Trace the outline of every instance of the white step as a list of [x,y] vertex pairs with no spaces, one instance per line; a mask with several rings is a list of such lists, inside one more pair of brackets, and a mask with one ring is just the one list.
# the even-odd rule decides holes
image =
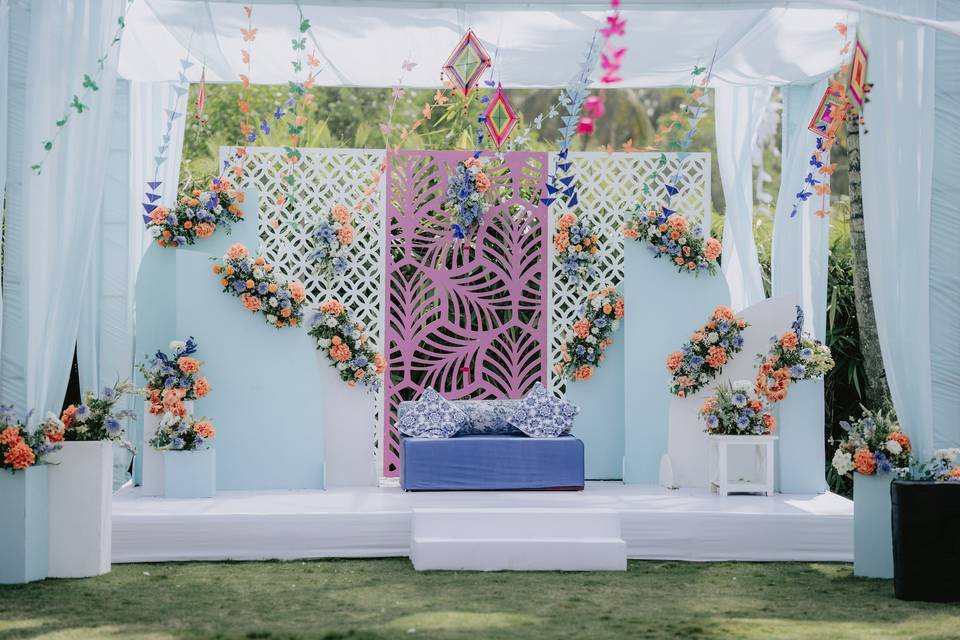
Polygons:
[[555,570],[574,571],[601,570],[624,571],[627,563],[626,545],[621,537],[619,512],[607,509],[553,509],[549,508],[513,509],[480,508],[470,509],[415,509],[413,513],[410,556],[416,570]]

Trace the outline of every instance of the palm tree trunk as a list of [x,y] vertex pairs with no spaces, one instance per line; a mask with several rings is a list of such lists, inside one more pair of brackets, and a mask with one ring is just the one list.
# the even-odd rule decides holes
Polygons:
[[892,409],[892,403],[884,369],[876,325],[868,267],[868,260],[866,248],[860,170],[859,123],[855,115],[848,118],[846,124],[849,177],[850,215],[849,227],[853,262],[853,278],[860,347],[866,377],[865,386],[865,403],[872,409]]

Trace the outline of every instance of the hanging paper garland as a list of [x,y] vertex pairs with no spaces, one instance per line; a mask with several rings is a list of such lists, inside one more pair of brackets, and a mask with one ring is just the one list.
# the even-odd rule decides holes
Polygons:
[[97,68],[93,74],[84,73],[80,90],[72,95],[71,101],[67,104],[62,117],[55,122],[55,131],[52,137],[41,142],[43,151],[39,161],[31,165],[30,169],[40,176],[44,164],[47,158],[53,150],[61,133],[70,121],[74,114],[80,115],[89,110],[89,105],[85,102],[92,93],[99,91],[99,82],[105,68],[106,62],[113,50],[121,41],[122,33],[126,25],[126,16],[134,0],[127,0],[117,21],[118,26],[109,44],[106,49],[97,60]]

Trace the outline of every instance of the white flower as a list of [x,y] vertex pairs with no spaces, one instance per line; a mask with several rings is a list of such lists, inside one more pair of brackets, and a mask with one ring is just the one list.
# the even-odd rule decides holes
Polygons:
[[253,274],[255,278],[262,279],[264,276],[264,272],[262,268],[260,267],[255,267],[253,270]]
[[740,379],[732,382],[732,387],[734,391],[747,392],[752,392],[754,384],[749,381]]
[[595,326],[593,326],[590,331],[591,333],[595,335],[599,333],[599,329]]
[[274,278],[277,284],[279,285],[283,285],[287,284],[288,280],[287,277],[281,274],[276,274]]
[[894,455],[899,455],[902,451],[902,447],[900,443],[894,440],[888,440],[885,445],[887,450]]
[[162,234],[162,229],[158,226],[153,226],[150,228],[150,232],[152,236],[152,237],[157,238],[161,236]]
[[946,448],[944,449],[939,449],[934,452],[934,458],[941,461],[954,462],[960,454],[960,449],[954,448]]
[[331,340],[329,339],[323,338],[319,338],[318,341],[318,345],[323,348],[329,348],[331,344]]
[[266,317],[269,323],[274,323],[277,321],[277,317],[275,315],[269,314]]
[[597,340],[595,336],[591,335],[586,338],[585,337],[585,342],[589,343],[590,344],[596,344]]
[[614,320],[612,323],[611,328],[612,326],[612,331],[615,332],[619,329],[620,324],[620,320]]
[[48,411],[46,417],[46,421],[48,424],[52,424],[56,426],[59,431],[65,429],[64,423],[59,419],[55,413]]
[[598,296],[592,300],[591,303],[594,308],[598,309],[602,307],[603,305],[603,299],[599,296]]
[[271,296],[268,301],[268,304],[272,307],[277,307],[278,303],[277,297]]
[[331,317],[326,320],[326,325],[331,328],[335,327],[339,324],[338,323],[336,319]]
[[854,470],[855,466],[852,457],[849,452],[843,449],[837,449],[833,457],[832,464],[838,473],[842,475],[846,475]]
[[681,236],[678,241],[677,241],[679,245],[685,245],[687,242],[687,240],[685,236]]
[[175,340],[170,342],[169,345],[170,350],[177,354],[181,353],[186,347],[186,343],[183,341],[179,341]]
[[173,426],[179,423],[180,417],[170,412],[165,412],[160,421],[160,426],[164,428],[168,428]]
[[713,344],[719,341],[719,335],[715,332],[709,332],[706,337],[706,342],[709,344]]

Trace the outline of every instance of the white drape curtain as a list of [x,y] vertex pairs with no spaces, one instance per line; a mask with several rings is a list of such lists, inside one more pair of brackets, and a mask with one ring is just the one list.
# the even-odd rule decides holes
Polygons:
[[759,127],[765,114],[772,88],[761,86],[740,87],[722,86],[715,90],[715,130],[718,162],[725,201],[722,267],[730,291],[732,308],[739,310],[763,300],[765,295],[753,229],[753,176],[752,151],[755,146]]
[[[3,221],[6,182],[7,148],[8,104],[9,89],[8,82],[9,40],[9,0],[0,0],[0,229],[2,229]],[[2,336],[2,319],[3,299],[2,288],[0,288],[0,336]],[[3,250],[2,241],[0,239],[0,263],[2,263]]]
[[[936,37],[935,60],[936,86],[934,100],[935,131],[932,184],[930,248],[930,309],[931,343],[931,355],[933,410],[933,447],[960,447],[960,342],[957,338],[960,334],[960,163],[957,158],[960,147],[960,38],[938,33]],[[939,0],[936,18],[960,24],[960,3],[950,0]]]
[[41,143],[54,135],[55,121],[62,117],[85,74],[95,72],[99,60],[114,35],[124,0],[47,0],[23,6],[12,4],[10,69],[22,74],[22,83],[10,88],[11,125],[17,117],[18,135],[10,141],[7,227],[4,281],[3,338],[0,359],[0,396],[21,410],[36,409],[40,415],[47,410],[59,410],[65,391],[75,344],[91,261],[96,252],[107,153],[114,126],[112,109],[116,78],[117,50],[106,59],[98,90],[85,98],[90,110],[74,115],[59,137],[39,176],[26,168],[41,158]]
[[[167,115],[164,109],[174,109],[183,114],[188,108],[186,96],[177,100],[173,82],[151,82],[131,81],[130,123],[130,210],[132,217],[139,221],[143,212],[144,192],[147,181],[153,180],[155,155],[166,125]],[[168,207],[175,205],[187,117],[183,115],[174,120],[170,135],[170,141],[165,162],[161,164],[158,178],[162,183],[158,192],[162,196],[159,202]],[[139,236],[137,243],[140,257],[146,249],[149,241],[144,233],[144,229],[141,224],[137,229]],[[140,264],[137,258],[135,267]]]
[[816,137],[807,130],[807,123],[815,110],[826,88],[826,80],[808,85],[792,85],[782,87],[783,107],[781,182],[775,215],[772,254],[772,296],[795,295],[800,299],[806,321],[805,327],[815,338],[824,340],[826,331],[826,292],[828,265],[829,218],[818,218],[814,213],[819,207],[819,198],[812,198],[799,206],[797,216],[791,217],[795,195],[802,187],[804,178],[810,169],[809,158],[815,147]]
[[[902,427],[914,441],[914,448],[922,455],[930,453],[934,445],[932,399],[930,289],[931,245],[931,194],[934,145],[942,146],[943,140],[936,140],[934,116],[934,33],[912,25],[866,15],[860,33],[871,56],[868,76],[874,86],[866,112],[869,134],[861,136],[864,217],[871,284],[879,339],[889,386]],[[888,0],[877,5],[931,18],[937,4],[923,0]],[[956,164],[956,147],[949,162]]]

